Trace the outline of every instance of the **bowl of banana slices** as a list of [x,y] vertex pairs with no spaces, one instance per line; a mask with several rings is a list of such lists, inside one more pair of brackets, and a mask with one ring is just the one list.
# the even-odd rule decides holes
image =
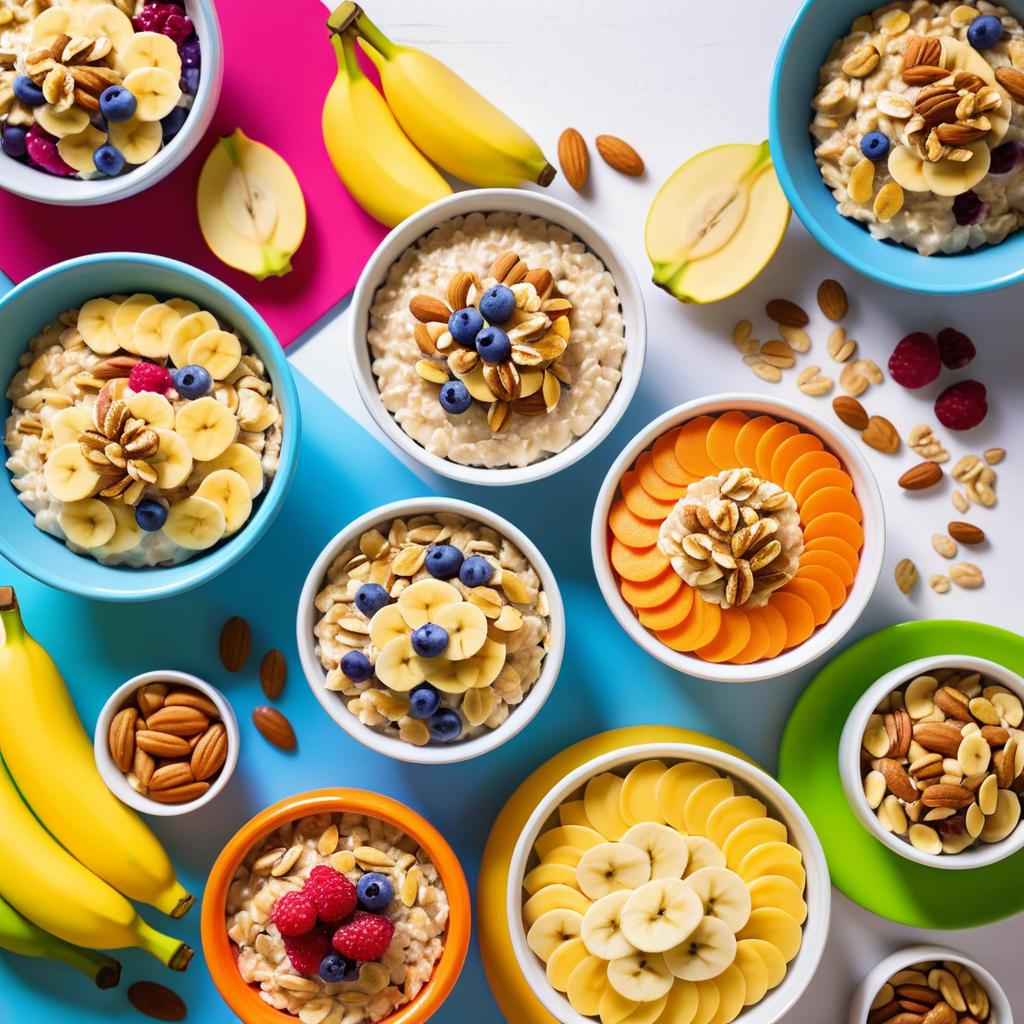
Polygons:
[[507,912],[513,947],[527,983],[545,1008],[563,1024],[584,1024],[595,1019],[740,1021],[744,1024],[774,1024],[791,1008],[809,984],[823,953],[830,917],[830,881],[823,850],[807,818],[786,791],[760,768],[735,756],[692,744],[642,744],[606,753],[571,772],[542,798],[523,830],[512,855],[507,892]]

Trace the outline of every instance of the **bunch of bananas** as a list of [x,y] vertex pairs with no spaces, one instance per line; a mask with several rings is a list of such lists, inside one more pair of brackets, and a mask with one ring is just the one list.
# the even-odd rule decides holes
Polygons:
[[187,944],[155,930],[140,917],[129,899],[141,901],[177,918],[184,914],[195,900],[178,882],[164,849],[142,820],[112,795],[96,768],[91,743],[82,726],[65,683],[49,654],[26,632],[12,587],[0,587],[0,780],[0,818],[6,831],[0,847],[0,947],[19,953],[63,960],[84,971],[102,987],[117,983],[118,962],[87,950],[140,947],[177,971],[185,969],[193,953]]
[[[328,25],[338,60],[338,73],[324,103],[322,133],[334,167],[355,200],[373,217],[391,227],[428,204],[452,193],[452,188],[433,165],[477,187],[511,187],[530,180],[546,187],[556,174],[535,141],[520,127],[438,60],[415,48],[395,44],[372,23],[358,5],[347,0],[330,15]],[[356,40],[380,73],[383,97],[358,67],[355,49]]]

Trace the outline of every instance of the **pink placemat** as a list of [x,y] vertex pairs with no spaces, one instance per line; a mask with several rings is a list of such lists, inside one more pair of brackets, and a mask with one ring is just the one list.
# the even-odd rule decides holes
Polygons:
[[[140,195],[100,207],[62,208],[36,204],[0,190],[0,266],[16,283],[49,265],[80,254],[118,250],[151,252],[183,260],[215,275],[254,303],[286,347],[351,290],[365,262],[386,231],[355,204],[333,170],[324,146],[320,126],[323,100],[337,69],[325,26],[327,11],[321,0],[288,0],[285,16],[263,17],[259,6],[237,0],[218,4],[225,54],[225,75],[222,95],[211,128],[188,159],[166,179]],[[305,195],[308,213],[307,233],[287,276],[258,281],[221,263],[202,241],[195,210],[195,188],[202,165],[218,137],[237,129],[275,149],[293,167]]]

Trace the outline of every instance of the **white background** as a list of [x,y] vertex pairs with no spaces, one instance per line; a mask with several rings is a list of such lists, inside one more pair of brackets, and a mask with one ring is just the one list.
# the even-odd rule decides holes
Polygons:
[[[642,240],[646,213],[657,187],[676,167],[697,151],[722,142],[759,142],[767,136],[768,88],[776,49],[798,5],[794,0],[589,0],[519,0],[514,4],[482,4],[477,0],[374,0],[369,14],[393,39],[423,47],[450,65],[533,133],[553,161],[559,133],[571,124],[591,143],[591,180],[579,196],[558,176],[549,194],[578,206],[612,234],[646,282],[650,275]],[[894,482],[916,459],[906,448],[895,457],[864,449],[878,477],[887,510],[887,559],[879,587],[865,617],[871,629],[910,619],[961,617],[1023,631],[1020,510],[1024,494],[1017,468],[1023,414],[1018,388],[1023,365],[1019,288],[981,297],[935,300],[894,292],[858,276],[827,256],[794,219],[779,252],[764,275],[734,298],[708,307],[682,306],[648,283],[644,287],[649,323],[649,352],[643,380],[635,401],[648,419],[689,398],[729,390],[747,390],[790,399],[831,418],[828,400],[801,396],[792,370],[779,385],[764,384],[746,368],[729,340],[733,323],[749,317],[762,340],[772,337],[763,302],[777,296],[792,298],[811,313],[812,352],[799,365],[817,364],[835,376],[824,345],[829,325],[817,310],[813,295],[822,277],[834,276],[846,285],[852,304],[845,325],[864,355],[884,366],[895,343],[907,332],[955,325],[971,334],[980,353],[967,372],[946,375],[922,392],[909,393],[890,380],[861,397],[870,410],[890,417],[904,436],[915,422],[935,422],[930,404],[943,385],[968,373],[988,384],[991,410],[986,423],[963,438],[940,431],[954,457],[998,444],[1010,452],[998,471],[999,507],[961,516],[950,506],[948,481],[924,495],[906,496]],[[881,956],[904,945],[933,938],[981,960],[1002,982],[1013,1006],[1024,1007],[1024,973],[1021,969],[1024,914],[985,929],[930,933],[890,924],[834,893],[832,933],[823,964],[802,1002],[785,1019],[792,1024],[838,1023],[836,993],[847,993]],[[345,311],[296,349],[292,361],[371,432],[375,432],[352,383],[345,352]],[[982,567],[987,580],[982,590],[933,594],[926,578],[950,566],[931,549],[930,536],[953,518],[969,518],[983,527],[991,542],[965,555]],[[633,144],[645,159],[648,171],[639,181],[622,177],[600,162],[591,140],[599,133],[618,134]],[[892,568],[902,556],[917,562],[922,578],[910,599],[898,593],[892,581]]]

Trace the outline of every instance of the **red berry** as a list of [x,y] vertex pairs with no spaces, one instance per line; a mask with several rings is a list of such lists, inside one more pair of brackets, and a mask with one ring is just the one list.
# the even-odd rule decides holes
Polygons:
[[907,335],[898,343],[889,359],[888,368],[893,379],[906,388],[915,389],[925,386],[937,378],[941,369],[939,348],[935,340],[926,332],[914,332]]
[[388,918],[382,915],[365,913],[361,911],[355,914],[352,920],[341,926],[333,935],[332,944],[336,950],[344,956],[362,962],[378,959],[385,953],[390,945],[394,932],[394,926]]
[[935,412],[940,424],[952,430],[968,430],[980,424],[988,414],[987,391],[983,384],[975,380],[965,380],[952,385],[943,391],[935,401]]
[[317,916],[315,907],[301,890],[285,893],[275,904],[272,913],[272,920],[282,935],[291,937],[304,935],[316,926]]
[[139,362],[131,370],[128,383],[131,390],[136,392],[151,391],[163,394],[172,386],[172,377],[165,367],[150,362]]
[[321,961],[330,949],[330,940],[326,933],[318,931],[312,931],[300,936],[283,936],[283,945],[293,968],[298,974],[312,976],[317,974]]
[[976,349],[970,338],[962,332],[950,327],[945,327],[938,333],[937,338],[941,359],[944,365],[950,369],[956,370],[964,367],[973,360],[976,354]]
[[326,922],[338,921],[352,913],[358,902],[356,887],[345,875],[326,865],[319,865],[312,870],[304,888],[303,892],[315,908],[320,919]]

